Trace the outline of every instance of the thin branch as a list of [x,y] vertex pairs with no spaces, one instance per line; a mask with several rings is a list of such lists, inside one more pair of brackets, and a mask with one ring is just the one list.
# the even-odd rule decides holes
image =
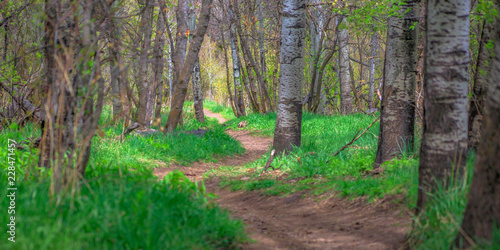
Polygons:
[[361,129],[356,133],[354,137],[350,142],[345,145],[334,154],[333,155],[333,156],[337,156],[340,152],[352,144],[368,131],[369,127],[370,128],[379,120],[380,116],[380,114],[364,131],[360,134]]

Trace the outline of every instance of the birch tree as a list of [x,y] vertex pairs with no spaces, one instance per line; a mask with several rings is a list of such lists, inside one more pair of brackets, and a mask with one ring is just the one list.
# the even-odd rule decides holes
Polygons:
[[[199,55],[196,55],[196,60],[194,64],[193,69],[191,80],[193,89],[193,98],[195,115],[197,120],[202,123],[205,122],[204,114],[203,109],[203,101],[201,87],[201,79],[200,70]],[[188,25],[190,31],[194,31],[196,28],[196,13],[194,1],[190,0],[189,15],[189,21]],[[191,36],[190,39],[191,41]]]
[[349,70],[350,66],[349,51],[349,44],[348,46],[349,38],[349,33],[347,27],[347,21],[346,17],[340,17],[339,19],[343,26],[340,30],[338,34],[339,46],[339,69],[340,91],[340,100],[341,104],[340,109],[340,113],[344,115],[352,113],[352,107],[351,90],[350,79],[351,79]]
[[454,0],[446,1],[428,0],[426,22],[427,27],[426,34],[425,62],[424,103],[424,111],[423,134],[421,146],[419,169],[419,187],[417,203],[417,211],[421,210],[425,205],[428,193],[434,191],[439,183],[446,183],[450,176],[463,172],[467,150],[467,133],[468,129],[467,116],[467,102],[469,62],[469,27],[470,1]]
[[304,45],[306,33],[306,21],[305,16],[306,0],[283,0],[283,7],[282,25],[281,36],[280,69],[280,84],[276,123],[273,145],[278,153],[291,151],[294,146],[300,146],[301,141],[302,103],[302,88],[304,64]]

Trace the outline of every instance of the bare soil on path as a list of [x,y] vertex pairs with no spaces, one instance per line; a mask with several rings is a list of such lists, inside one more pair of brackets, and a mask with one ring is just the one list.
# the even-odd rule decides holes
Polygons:
[[[247,233],[256,242],[243,244],[241,249],[397,249],[402,245],[406,232],[410,229],[411,221],[411,215],[399,206],[392,203],[390,199],[386,199],[367,204],[363,199],[351,200],[330,196],[322,198],[305,196],[307,191],[293,194],[285,197],[265,196],[258,192],[245,192],[241,191],[233,192],[220,188],[216,177],[205,181],[206,189],[220,197],[216,200],[222,208],[227,208],[235,217],[244,221],[247,225]],[[267,152],[271,143],[271,139],[252,135],[247,131],[239,131],[227,130],[228,134],[240,141],[246,150],[245,154],[224,158],[216,163],[195,162],[191,167],[175,165],[166,168],[155,168],[155,174],[162,179],[167,173],[177,169],[181,171],[192,180],[203,180],[202,175],[208,170],[222,166],[239,166],[258,159]],[[221,124],[226,121],[221,115],[205,110],[205,116],[217,118]]]

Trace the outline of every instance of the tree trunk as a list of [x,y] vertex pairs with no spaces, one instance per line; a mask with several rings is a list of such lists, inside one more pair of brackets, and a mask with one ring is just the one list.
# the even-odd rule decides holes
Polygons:
[[[234,22],[238,35],[239,33],[240,43],[243,51],[242,51],[246,61],[247,61],[247,68],[249,77],[251,77],[251,73],[250,68],[255,72],[257,80],[259,87],[262,91],[261,99],[266,100],[262,103],[266,105],[261,106],[261,112],[265,112],[271,109],[272,107],[269,95],[267,90],[267,86],[265,84],[263,76],[251,53],[247,43],[245,39],[244,34],[242,30],[241,25],[238,21]],[[234,14],[239,21],[240,16],[239,12],[239,8],[237,4],[231,4],[230,7],[234,8]]]
[[[344,115],[352,113],[351,87],[350,82],[350,77],[349,68],[350,64],[349,53],[349,45],[348,47],[349,36],[347,27],[344,27],[340,31],[338,35],[339,43],[339,68],[340,90],[340,98],[341,102],[340,113]],[[346,17],[340,17],[341,22],[346,26],[347,26],[347,22]]]
[[[45,7],[46,20],[45,27],[45,52],[47,75],[47,81],[43,84],[45,104],[43,106],[44,119],[42,123],[42,136],[40,144],[40,151],[39,166],[53,169],[50,192],[57,195],[65,185],[77,186],[79,179],[83,178],[90,155],[91,141],[95,133],[98,121],[102,111],[104,95],[104,81],[100,74],[100,52],[97,39],[97,27],[101,25],[92,21],[94,0],[74,5],[67,1],[47,0]],[[69,27],[82,27],[77,31]],[[67,17],[60,21],[61,16]]]
[[[476,240],[492,240],[493,236],[493,226],[500,226],[500,164],[497,162],[500,157],[500,54],[500,30],[495,30],[493,35],[495,40],[495,55],[492,62],[491,72],[488,78],[489,83],[487,96],[483,114],[483,122],[481,134],[481,140],[479,144],[474,169],[474,174],[469,195],[469,197],[462,224],[463,232],[466,234],[460,233],[457,237],[457,246],[465,248],[470,247],[471,243],[468,238],[472,238]],[[463,241],[463,247],[459,242]]]
[[265,53],[266,53],[265,46],[265,40],[264,33],[265,35],[264,25],[264,21],[263,10],[262,10],[264,2],[263,0],[259,0],[257,4],[258,16],[259,25],[258,29],[259,41],[259,45],[260,63],[263,81],[262,89],[263,95],[268,95],[263,98],[267,101],[266,102],[269,111],[273,111],[272,103],[270,99],[269,95],[267,92],[268,81],[267,72],[266,58]]
[[152,97],[152,85],[148,78],[149,55],[151,44],[152,26],[154,5],[151,2],[151,0],[138,0],[139,4],[144,6],[144,10],[141,17],[140,32],[141,49],[140,54],[138,80],[137,84],[139,91],[139,106],[137,112],[137,122],[144,126],[150,127],[152,120],[153,106]]
[[235,92],[235,100],[236,116],[238,117],[245,116],[245,108],[243,100],[243,94],[241,80],[241,75],[239,66],[239,62],[236,48],[235,43],[232,36],[230,36],[230,42],[232,54],[233,73],[233,77]]
[[368,105],[368,109],[374,108],[373,103],[374,96],[375,80],[375,73],[377,61],[376,56],[377,58],[378,42],[378,34],[375,30],[371,38],[370,45],[370,60],[369,81],[369,86]]
[[[201,86],[201,80],[199,60],[199,56],[196,54],[196,61],[193,68],[192,76],[191,80],[193,88],[193,94],[194,110],[196,118],[199,122],[204,123],[205,121],[204,113],[203,108],[203,100]],[[193,0],[190,0],[190,5],[189,24],[189,30],[194,31],[196,28],[196,20],[195,5]]]
[[[176,67],[176,72],[173,74],[177,75],[174,85],[174,91],[171,109],[165,127],[164,133],[173,132],[176,128],[181,120],[182,116],[183,107],[188,86],[188,83],[191,77],[193,67],[197,59],[203,40],[205,34],[207,30],[210,17],[210,13],[212,5],[212,0],[203,0],[197,28],[193,35],[186,58],[186,60],[183,66]],[[182,11],[185,5],[187,8],[187,0],[181,0],[178,2],[177,13],[178,16],[176,46],[177,47],[180,40],[182,40],[182,36],[186,37],[187,25],[187,17],[186,12]],[[175,61],[177,61],[177,66],[179,61],[182,50],[175,49]]]
[[162,1],[159,1],[160,5],[157,21],[155,46],[154,49],[154,81],[153,85],[156,93],[156,97],[155,118],[154,125],[158,127],[161,123],[161,112],[163,93],[164,86],[163,75],[164,62],[163,53],[165,42],[165,37],[164,30],[165,32],[164,18],[165,12],[162,6]]
[[[470,100],[469,111],[469,119],[468,123],[469,127],[468,138],[468,145],[470,149],[475,150],[479,142],[481,129],[483,108],[486,97],[486,91],[488,87],[492,60],[493,48],[488,48],[487,44],[491,41],[497,30],[495,23],[488,23],[485,19],[480,41],[477,62],[473,82],[473,94]],[[494,1],[497,7],[500,1]]]
[[414,24],[416,22],[419,11],[420,0],[407,0],[405,3],[399,6],[398,14],[403,18],[393,16],[389,18],[387,36],[387,41],[384,70],[384,80],[382,92],[380,127],[377,153],[374,168],[378,168],[384,162],[391,160],[405,150],[411,151],[413,149],[415,106],[415,90],[417,59],[417,42],[418,26]]
[[120,99],[120,76],[121,72],[120,65],[121,61],[120,54],[120,49],[121,45],[120,34],[121,33],[118,25],[113,21],[115,20],[110,20],[110,27],[109,27],[112,31],[110,39],[111,44],[108,48],[110,59],[110,75],[112,96],[112,100],[113,120],[115,120],[122,115],[122,105]]
[[469,57],[469,25],[470,1],[452,0],[445,2],[437,0],[427,0],[426,31],[425,68],[424,97],[424,117],[423,134],[421,146],[419,170],[419,186],[417,204],[417,214],[424,208],[427,197],[426,193],[432,193],[440,182],[446,187],[450,176],[459,175],[463,172],[467,150],[467,134],[468,128],[467,115],[467,104]]
[[290,152],[294,146],[300,147],[301,141],[302,103],[302,88],[304,64],[304,48],[306,32],[306,19],[305,15],[306,7],[306,0],[284,0],[283,5],[282,28],[280,60],[280,83],[279,96],[275,132],[273,145],[279,155],[284,152]]

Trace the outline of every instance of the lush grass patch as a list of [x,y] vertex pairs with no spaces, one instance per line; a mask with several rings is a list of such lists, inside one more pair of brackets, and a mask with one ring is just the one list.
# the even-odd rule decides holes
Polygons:
[[[352,139],[358,130],[365,128],[376,118],[361,114],[355,114],[344,116],[325,116],[306,113],[303,115],[302,138],[302,146],[294,150],[290,154],[276,157],[271,166],[279,167],[286,177],[275,181],[268,185],[257,185],[267,178],[276,178],[272,176],[263,177],[259,175],[269,156],[269,153],[261,159],[248,164],[241,168],[221,168],[209,174],[220,176],[222,186],[229,186],[234,190],[250,190],[260,188],[267,194],[277,194],[281,195],[308,189],[315,194],[321,194],[334,190],[344,197],[363,196],[372,199],[382,198],[388,195],[404,195],[410,204],[414,204],[415,200],[411,194],[416,194],[417,167],[418,162],[415,158],[416,154],[407,154],[399,160],[395,160],[384,165],[385,171],[379,176],[367,176],[368,171],[372,169],[376,151],[378,137],[378,125],[373,126],[358,140],[350,147],[344,150],[334,158],[333,154]],[[266,136],[273,136],[276,117],[276,113],[250,114],[246,117],[234,118],[226,123],[233,129],[243,129],[253,131],[258,134]],[[238,124],[244,120],[249,124],[243,128],[238,128]],[[228,108],[221,106],[217,108],[227,113]],[[248,169],[256,169],[249,173]],[[242,177],[247,181],[241,181]]]
[[[219,208],[210,201],[211,194],[206,193],[202,183],[191,183],[182,174],[174,172],[167,176],[165,180],[159,182],[152,174],[152,168],[156,166],[167,166],[172,163],[190,164],[197,160],[213,161],[222,156],[244,152],[239,143],[226,134],[213,118],[202,124],[197,122],[189,111],[184,117],[184,127],[172,135],[130,136],[121,141],[119,135],[124,129],[119,125],[112,125],[110,109],[105,109],[99,124],[103,137],[96,136],[92,143],[91,159],[86,174],[86,179],[75,192],[67,191],[56,197],[49,197],[49,181],[50,171],[36,168],[37,158],[36,149],[32,152],[16,150],[15,156],[17,181],[16,212],[16,244],[5,240],[0,243],[0,249],[201,249],[234,248],[240,242],[246,240],[242,222],[230,218],[227,212]],[[7,138],[19,141],[32,136],[39,136],[40,132],[35,126],[29,125],[22,128],[14,126],[0,133],[0,140],[7,148]],[[8,224],[7,200],[3,199],[1,209],[0,223],[4,225]],[[181,130],[189,130],[202,128],[210,130],[203,136],[187,135]],[[7,186],[6,165],[0,167],[0,186]],[[0,159],[7,160],[7,150],[0,150]],[[5,198],[7,190],[3,188],[0,194]],[[166,117],[162,118],[164,124]]]
[[[154,177],[141,175],[123,169],[121,174],[108,174],[87,180],[75,195],[70,192],[64,193],[55,199],[48,196],[49,184],[48,179],[37,181],[17,181],[16,203],[16,243],[5,240],[0,241],[0,249],[185,249],[228,248],[235,247],[237,243],[245,239],[242,223],[229,218],[229,214],[196,195],[192,192],[172,187],[169,181],[159,182]],[[2,209],[1,224],[5,225],[9,223],[6,209]],[[7,186],[5,172],[0,170],[0,185]],[[7,190],[1,189],[0,194],[5,198]],[[6,207],[8,201],[4,199],[2,207]]]

